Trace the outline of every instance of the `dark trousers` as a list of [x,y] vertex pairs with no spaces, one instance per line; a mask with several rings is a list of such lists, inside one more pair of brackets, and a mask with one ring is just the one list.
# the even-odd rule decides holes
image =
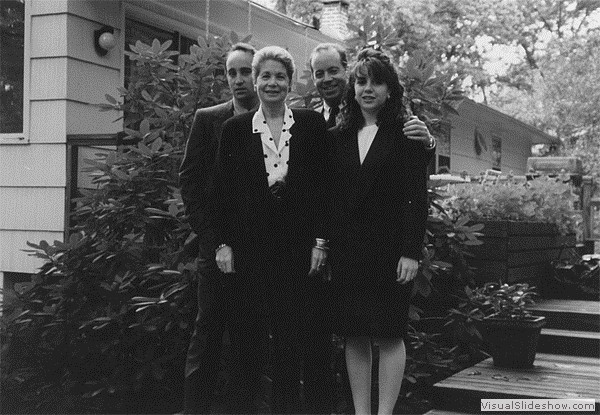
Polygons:
[[239,274],[222,274],[214,265],[199,273],[198,292],[198,314],[188,350],[185,372],[185,383],[184,414],[209,414],[221,360],[221,352],[224,331],[228,330],[231,344],[230,393],[228,410],[232,413],[253,413],[257,411],[254,401],[260,387],[264,356],[265,329],[262,323],[260,294],[251,281]]
[[[331,368],[332,334],[328,327],[326,310],[328,298],[327,291],[329,284],[324,283],[320,277],[305,278],[293,289],[281,287],[276,282],[270,293],[268,303],[271,331],[273,338],[272,371],[272,395],[271,414],[295,414],[304,412],[311,414],[330,414],[332,410],[333,390],[333,377]],[[303,379],[304,401],[304,409],[300,393],[300,383]]]

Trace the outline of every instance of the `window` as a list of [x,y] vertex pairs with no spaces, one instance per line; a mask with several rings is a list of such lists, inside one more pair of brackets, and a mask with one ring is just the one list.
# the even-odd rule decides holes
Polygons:
[[439,155],[438,158],[438,173],[449,173],[450,171],[450,158],[449,156]]
[[501,171],[501,166],[502,146],[502,142],[501,137],[496,136],[492,136],[492,169]]
[[1,0],[0,5],[0,134],[23,134],[24,106],[23,96],[24,84],[24,0]]
[[[131,19],[126,19],[125,32],[125,50],[130,51],[129,45],[134,44],[138,41],[151,45],[154,39],[158,39],[162,43],[170,40],[173,42],[168,50],[178,51],[181,55],[189,53],[190,46],[197,43],[188,37],[182,36],[178,31],[168,31]],[[131,61],[125,56],[125,84],[127,87],[131,74],[132,68]]]
[[16,294],[22,294],[30,288],[34,284],[32,283],[33,275],[29,274],[13,272],[0,272],[0,317],[5,313],[10,316],[13,312],[15,316],[23,310],[19,310],[19,302]]
[[433,126],[431,133],[435,136],[437,142],[436,147],[437,163],[430,163],[428,170],[429,175],[444,172],[450,172],[451,146],[451,125],[449,121],[443,120]]
[[[97,160],[100,154],[105,154],[115,151],[117,145],[122,144],[121,138],[121,134],[111,135],[67,135],[67,172],[68,182],[67,187],[70,201],[69,210],[70,212],[74,211],[76,205],[73,199],[81,196],[80,189],[95,189],[99,186],[92,182],[92,177],[89,170],[92,166],[85,161],[86,159]],[[68,214],[66,220],[66,229],[70,229],[75,224]]]

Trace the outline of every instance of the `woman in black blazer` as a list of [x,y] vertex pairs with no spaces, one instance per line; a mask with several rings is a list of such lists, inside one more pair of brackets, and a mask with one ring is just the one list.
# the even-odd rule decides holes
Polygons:
[[311,110],[287,108],[285,100],[290,89],[294,66],[291,54],[279,47],[271,46],[259,50],[254,56],[252,68],[260,103],[258,110],[231,118],[224,124],[217,159],[213,189],[213,206],[208,216],[215,233],[216,262],[226,278],[237,278],[240,290],[262,298],[267,310],[274,343],[272,367],[273,392],[271,411],[275,413],[298,413],[302,411],[299,392],[301,365],[303,359],[305,397],[311,413],[329,411],[327,401],[331,399],[328,378],[317,369],[327,366],[329,344],[311,344],[314,319],[325,319],[324,313],[308,313],[323,305],[314,302],[321,296],[311,288],[318,286],[317,274],[327,257],[324,192],[326,176],[325,121],[321,115]]
[[379,372],[379,414],[391,413],[398,397],[405,365],[406,353],[403,338],[406,332],[413,279],[416,275],[421,254],[428,208],[426,184],[426,153],[421,143],[406,138],[402,131],[405,111],[402,102],[403,90],[389,58],[381,52],[366,48],[358,56],[358,60],[351,72],[342,124],[333,130],[332,181],[330,188],[332,208],[331,247],[330,260],[333,278],[333,331],[346,339],[346,360],[356,414],[370,414],[372,342],[378,343],[380,351]]

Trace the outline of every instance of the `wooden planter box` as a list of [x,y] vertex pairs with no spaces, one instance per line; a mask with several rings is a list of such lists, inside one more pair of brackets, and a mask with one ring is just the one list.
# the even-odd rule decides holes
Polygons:
[[473,247],[474,258],[469,260],[469,264],[475,268],[476,279],[478,283],[493,281],[505,283],[524,282],[538,284],[544,276],[549,276],[550,262],[566,255],[566,249],[575,247],[575,235],[560,235],[553,224],[534,222],[497,221],[485,221],[482,240],[485,244]]

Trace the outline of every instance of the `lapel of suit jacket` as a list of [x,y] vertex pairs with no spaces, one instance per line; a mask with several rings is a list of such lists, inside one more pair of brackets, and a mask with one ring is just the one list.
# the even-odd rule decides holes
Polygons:
[[357,194],[356,190],[361,168],[359,156],[357,134],[349,132],[348,130],[339,130],[334,130],[334,134],[339,135],[336,146],[338,154],[336,158],[340,164],[341,172],[342,175],[338,178],[340,181],[339,185],[343,188],[347,188],[345,191],[348,196],[347,205],[347,209],[355,206]]
[[225,121],[234,116],[234,114],[233,103],[231,99],[230,101],[226,102],[226,105],[224,105],[215,117],[215,123],[218,123],[222,125]]
[[[355,194],[354,202],[358,204],[364,199],[378,177],[381,167],[386,156],[392,151],[394,136],[389,129],[389,127],[383,126],[378,130],[369,150],[358,172],[357,183]],[[355,135],[354,140],[356,148],[356,156],[358,159],[358,140]]]
[[[226,121],[234,115],[233,110],[233,103],[231,100],[218,107],[212,115],[212,127],[213,141],[216,143],[220,140],[222,129],[224,122]],[[215,147],[215,151],[218,150]],[[218,144],[215,144],[216,147]]]
[[[257,179],[255,183],[261,190],[268,191],[268,181],[264,161],[264,155],[260,133],[252,133],[252,117],[255,112],[254,110],[245,120],[242,126],[243,133],[241,133],[242,143],[240,143],[244,149],[246,160],[251,170],[246,173],[253,175]],[[242,174],[246,174],[243,171]]]
[[[294,118],[294,125],[288,130],[291,136],[289,141],[290,141],[289,157],[288,170],[288,176],[290,172],[290,166],[295,166],[295,157],[298,150],[298,146],[301,146],[302,144],[298,142],[302,139],[300,138],[301,134],[299,120],[300,115],[296,111],[292,110]],[[295,144],[291,144],[295,141]]]

